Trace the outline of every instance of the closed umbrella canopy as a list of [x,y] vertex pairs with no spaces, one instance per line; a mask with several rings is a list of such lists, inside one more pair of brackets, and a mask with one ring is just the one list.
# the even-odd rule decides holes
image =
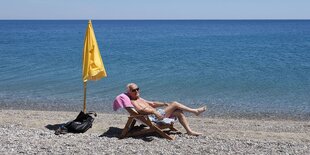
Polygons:
[[96,39],[94,31],[92,25],[91,20],[89,20],[88,25],[86,32],[84,43],[83,56],[83,66],[82,77],[84,82],[88,81],[89,80],[98,80],[102,78],[107,76],[106,71],[103,64],[98,45]]
[[98,45],[96,39],[94,31],[92,25],[91,20],[89,20],[88,25],[86,32],[84,41],[83,56],[83,62],[82,77],[84,85],[84,106],[83,111],[85,114],[86,110],[86,84],[88,80],[99,80],[102,78],[107,76],[106,71],[103,64]]

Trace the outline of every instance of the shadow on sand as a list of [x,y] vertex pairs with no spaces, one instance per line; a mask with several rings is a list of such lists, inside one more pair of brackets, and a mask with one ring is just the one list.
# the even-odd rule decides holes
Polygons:
[[[109,127],[109,129],[98,137],[118,138],[120,139],[120,135],[121,135],[123,129],[116,127]],[[154,140],[156,136],[158,138],[163,138],[160,135],[154,132],[155,133],[150,133],[139,136],[131,137],[129,138],[140,139],[144,141],[149,142],[150,142]],[[138,130],[142,128],[140,127],[136,128],[132,130]],[[174,134],[182,134],[179,132],[175,133],[171,133]]]
[[63,126],[67,123],[63,123],[59,124],[52,124],[54,125],[49,124],[44,127],[47,128],[47,129],[56,131],[58,129],[62,126]]

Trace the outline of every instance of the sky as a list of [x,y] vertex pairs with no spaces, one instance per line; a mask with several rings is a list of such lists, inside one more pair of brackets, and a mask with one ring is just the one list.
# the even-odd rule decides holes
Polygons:
[[104,20],[131,19],[310,19],[310,0],[0,0],[0,19],[74,19],[100,19]]

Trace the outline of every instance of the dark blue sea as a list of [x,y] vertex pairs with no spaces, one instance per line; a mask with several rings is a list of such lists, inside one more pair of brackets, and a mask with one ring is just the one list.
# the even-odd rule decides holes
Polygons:
[[[125,91],[126,84],[130,82],[138,83],[141,91],[141,96],[148,100],[171,101],[178,101],[192,107],[207,105],[209,110],[203,116],[212,117],[281,118],[304,119],[310,119],[310,20],[162,20],[96,20],[92,21],[101,54],[108,76],[98,81],[89,81],[87,87],[87,110],[92,110],[112,113],[112,104],[114,97]],[[84,37],[88,21],[84,20],[35,20],[1,20],[0,25],[0,109],[62,110],[80,111],[83,107],[82,56]]]

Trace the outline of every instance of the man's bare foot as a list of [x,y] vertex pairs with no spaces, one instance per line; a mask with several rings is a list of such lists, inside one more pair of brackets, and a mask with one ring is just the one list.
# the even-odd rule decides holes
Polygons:
[[198,132],[192,131],[191,132],[187,132],[188,135],[197,136],[201,135],[203,134]]
[[198,108],[196,113],[196,117],[197,116],[204,112],[205,110],[206,112],[207,107],[205,105],[204,107]]

